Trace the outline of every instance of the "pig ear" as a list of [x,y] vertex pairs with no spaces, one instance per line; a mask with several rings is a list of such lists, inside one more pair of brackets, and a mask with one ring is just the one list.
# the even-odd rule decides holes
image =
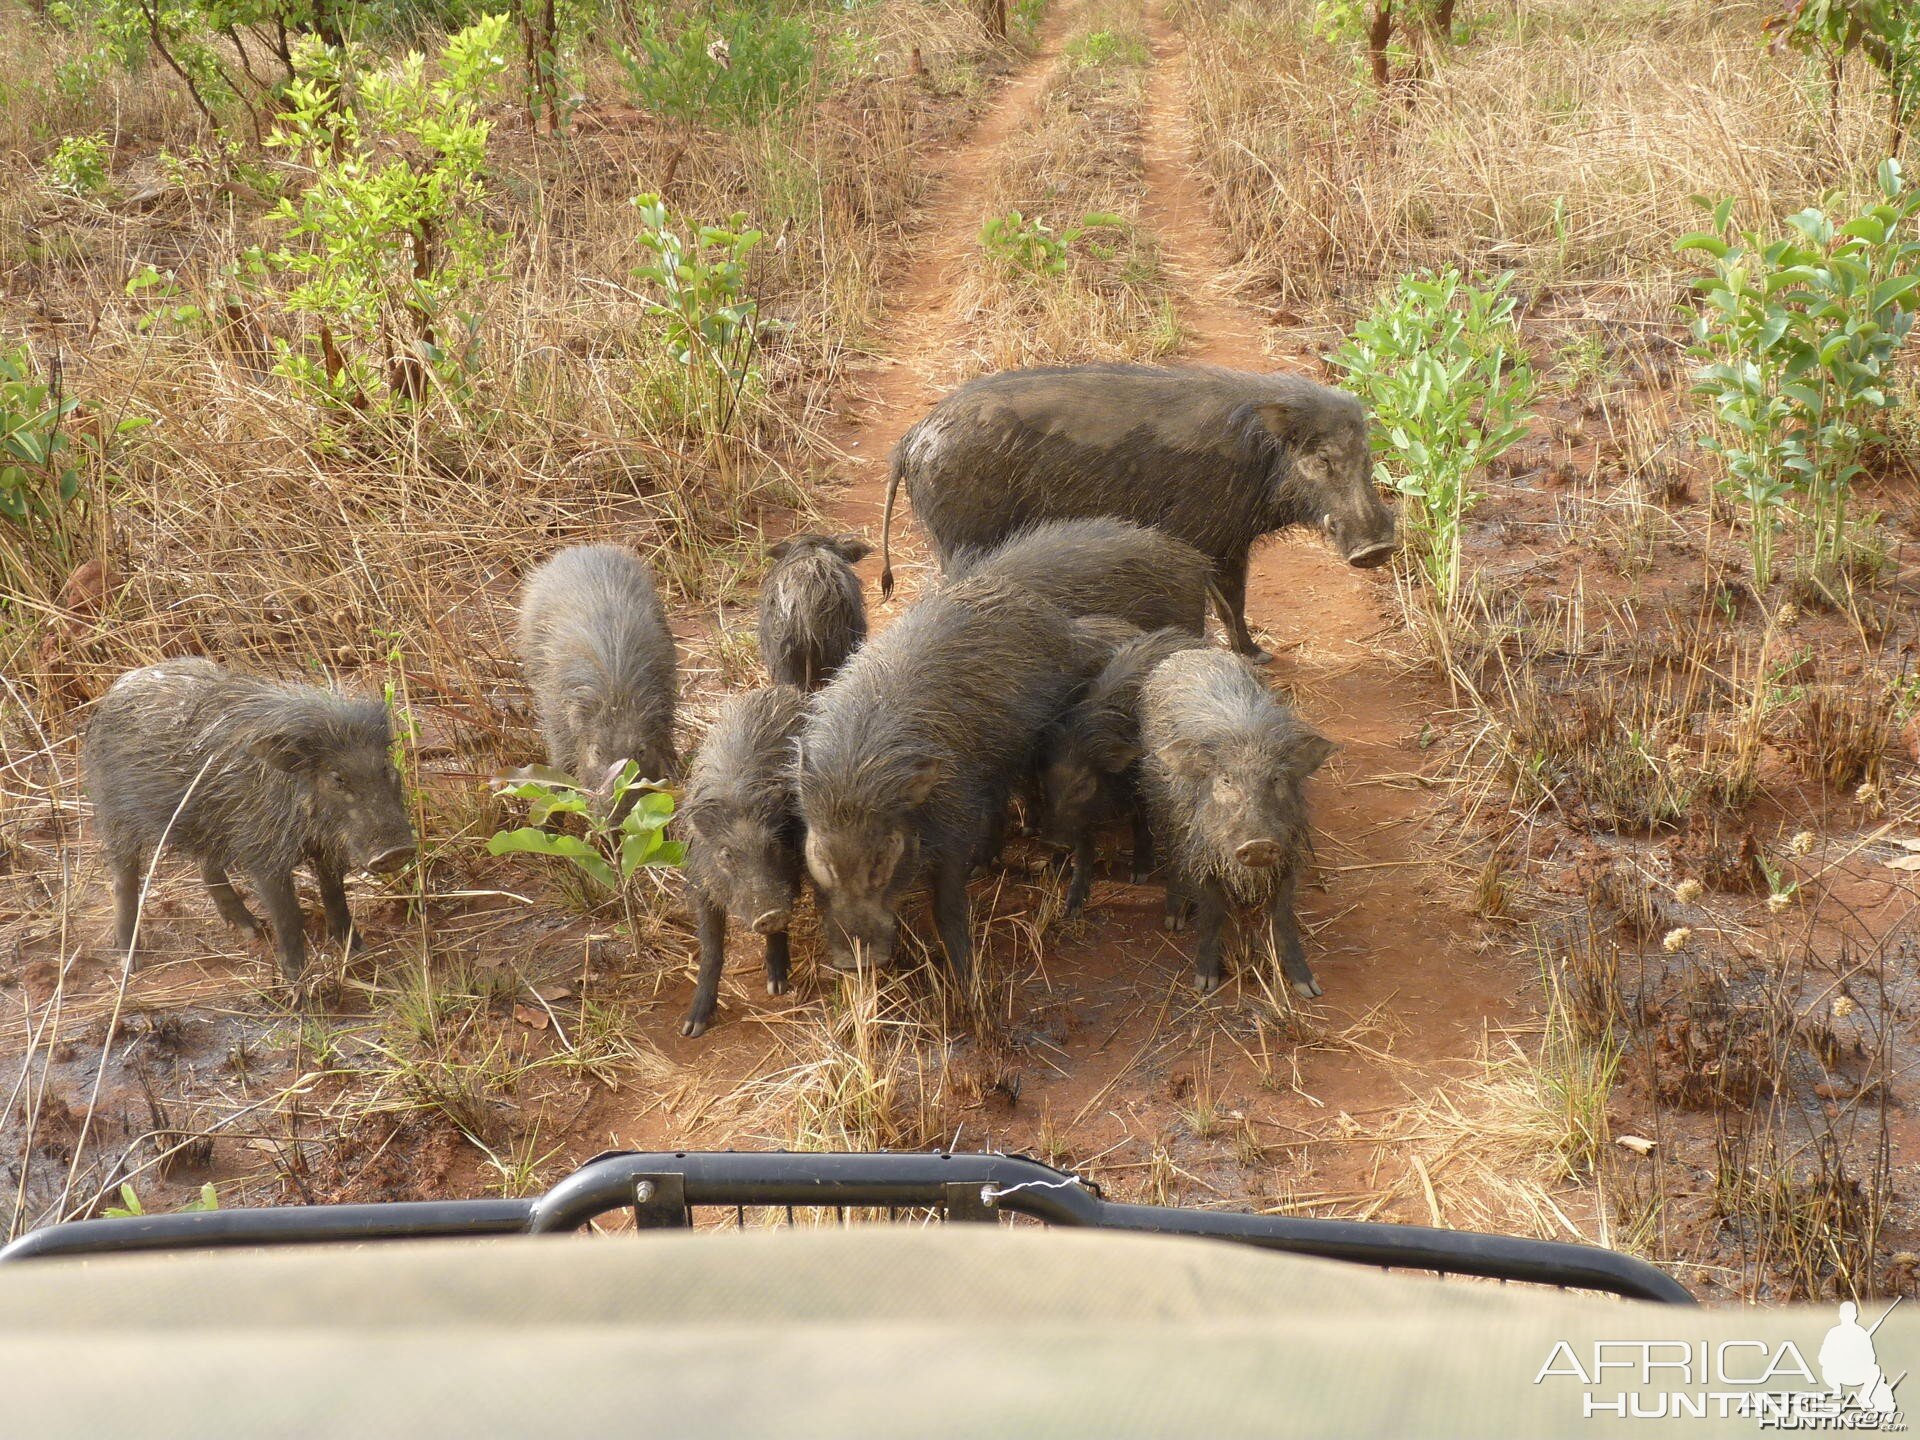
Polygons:
[[1336,749],[1335,744],[1311,729],[1300,727],[1284,742],[1282,750],[1283,762],[1287,770],[1302,781],[1317,772]]
[[1189,778],[1198,778],[1208,773],[1210,756],[1208,749],[1202,742],[1188,739],[1173,739],[1160,746],[1155,752],[1157,758],[1174,774]]
[[290,773],[297,773],[313,768],[319,761],[319,749],[314,736],[302,730],[293,729],[263,735],[255,739],[249,747],[250,752],[258,759],[272,767]]
[[1118,775],[1136,762],[1142,754],[1140,745],[1116,738],[1104,737],[1088,745],[1088,755],[1097,768],[1107,774]]
[[804,856],[809,870],[819,884],[831,888],[839,884],[839,878],[829,862],[816,834],[809,832],[803,843]]
[[770,546],[767,552],[770,558],[777,561],[784,558],[791,551],[793,543],[791,539],[783,539]]
[[904,772],[903,797],[909,806],[917,807],[926,803],[934,789],[942,779],[945,767],[938,758],[930,756],[919,756],[909,761]]
[[849,564],[857,564],[871,554],[873,548],[870,543],[855,535],[846,534],[833,537],[830,543],[830,548]]

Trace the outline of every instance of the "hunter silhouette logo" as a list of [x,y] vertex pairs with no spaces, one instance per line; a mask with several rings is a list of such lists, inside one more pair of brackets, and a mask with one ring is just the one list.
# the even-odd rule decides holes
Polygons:
[[1899,1302],[1898,1298],[1869,1326],[1861,1325],[1856,1303],[1842,1302],[1835,1323],[1826,1332],[1812,1365],[1793,1340],[1597,1340],[1580,1349],[1569,1341],[1556,1342],[1533,1383],[1570,1379],[1585,1387],[1581,1397],[1583,1416],[1626,1419],[1751,1418],[1763,1430],[1788,1429],[1903,1431],[1906,1427],[1895,1394],[1906,1375],[1888,1376],[1876,1351],[1874,1334]]
[[[1887,1382],[1877,1360],[1872,1337],[1874,1332],[1857,1324],[1858,1306],[1848,1300],[1839,1306],[1839,1322],[1828,1331],[1818,1354],[1818,1362],[1822,1378],[1832,1393],[1838,1395],[1847,1390],[1855,1390],[1855,1400],[1862,1411],[1883,1415],[1895,1414],[1894,1385]],[[1883,1314],[1873,1330],[1887,1317]]]

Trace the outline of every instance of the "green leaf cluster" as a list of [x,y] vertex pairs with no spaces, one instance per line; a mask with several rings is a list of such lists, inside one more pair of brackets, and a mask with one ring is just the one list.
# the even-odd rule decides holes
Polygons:
[[1701,255],[1709,268],[1695,280],[1694,355],[1706,362],[1696,373],[1695,389],[1712,409],[1717,432],[1708,443],[1727,467],[1722,489],[1746,507],[1755,580],[1763,589],[1770,582],[1779,511],[1792,506],[1807,524],[1816,565],[1836,557],[1844,543],[1848,495],[1867,448],[1885,441],[1877,422],[1891,404],[1889,382],[1896,357],[1911,331],[1920,287],[1920,237],[1914,233],[1920,193],[1905,183],[1898,161],[1887,160],[1877,173],[1880,198],[1841,220],[1815,206],[1788,217],[1784,235],[1737,228],[1731,200],[1695,199],[1712,217],[1711,229],[1683,237],[1677,248]]
[[760,316],[758,303],[746,287],[747,257],[765,238],[761,231],[749,228],[745,213],[734,213],[724,225],[696,224],[672,213],[657,194],[645,193],[632,199],[642,223],[638,241],[649,256],[633,273],[649,286],[648,310],[665,322],[664,342],[680,369],[684,413],[700,418],[719,434],[729,430],[743,392],[757,377],[756,352],[772,323]]
[[414,51],[390,67],[363,72],[358,51],[308,37],[299,44],[284,113],[269,141],[309,167],[312,179],[298,197],[283,197],[273,216],[285,226],[282,244],[257,256],[268,270],[294,278],[284,306],[309,324],[297,341],[279,340],[278,372],[328,401],[377,408],[420,401],[430,376],[456,399],[464,397],[481,321],[476,297],[484,283],[500,279],[499,259],[505,236],[491,226],[483,208],[490,123],[482,111],[508,64],[506,15],[483,17],[447,39],[431,76],[424,55]]
[[980,233],[980,245],[991,263],[1009,276],[1064,276],[1069,268],[1074,244],[1100,231],[1123,231],[1129,228],[1126,218],[1113,212],[1088,212],[1078,223],[1058,232],[1037,217],[1029,217],[1015,208],[1004,215],[988,218]]
[[652,113],[681,123],[741,127],[783,117],[812,95],[819,79],[812,32],[805,20],[754,8],[709,11],[680,21],[672,33],[661,11],[644,12],[636,39],[637,53],[616,44],[613,51],[625,70],[635,102]]
[[1459,596],[1464,519],[1482,496],[1473,487],[1474,476],[1523,437],[1534,416],[1528,408],[1538,387],[1514,326],[1510,274],[1477,286],[1451,268],[1407,276],[1363,319],[1331,359],[1372,412],[1376,479],[1404,497],[1403,519],[1425,575],[1449,610]]
[[[676,811],[673,794],[640,777],[637,763],[628,760],[599,788],[563,773],[540,766],[500,792],[529,802],[529,826],[497,832],[487,841],[489,854],[530,853],[563,860],[615,893],[637,870],[647,867],[678,867],[684,861],[685,843],[667,839],[664,830]],[[578,816],[585,836],[562,831],[553,823],[561,816]]]

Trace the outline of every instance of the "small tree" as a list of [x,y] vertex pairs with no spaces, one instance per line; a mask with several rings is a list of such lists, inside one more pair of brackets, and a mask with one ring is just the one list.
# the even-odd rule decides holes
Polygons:
[[297,79],[287,90],[288,111],[270,139],[312,168],[313,180],[298,199],[283,199],[273,216],[287,225],[287,243],[261,257],[268,268],[297,278],[285,301],[289,311],[309,319],[313,328],[296,342],[279,341],[278,371],[328,400],[362,410],[424,400],[431,380],[462,388],[480,319],[471,299],[482,282],[497,278],[496,259],[503,239],[482,214],[490,123],[480,112],[505,67],[506,15],[487,16],[449,38],[440,54],[440,78],[428,79],[424,56],[411,52],[393,69],[359,74],[351,50],[307,40],[296,57]]
[[1886,95],[1889,131],[1887,154],[1898,157],[1907,132],[1920,112],[1920,7],[1911,0],[1793,0],[1782,13],[1767,21],[1765,28],[1776,33],[1790,48],[1825,55],[1836,80],[1842,60],[1853,53],[1864,55],[1878,75]]
[[1878,171],[1881,199],[1839,222],[1817,207],[1787,217],[1789,234],[1771,237],[1733,224],[1733,200],[1695,199],[1712,214],[1713,230],[1683,237],[1678,248],[1704,254],[1710,270],[1694,282],[1701,295],[1693,321],[1694,354],[1708,363],[1697,373],[1696,390],[1712,406],[1719,432],[1709,443],[1728,466],[1723,488],[1746,506],[1756,586],[1770,584],[1778,510],[1792,498],[1806,527],[1816,579],[1833,571],[1845,547],[1849,492],[1867,448],[1884,440],[1876,422],[1893,402],[1889,387],[1893,363],[1912,328],[1920,295],[1920,193],[1905,184],[1898,161],[1887,160]]

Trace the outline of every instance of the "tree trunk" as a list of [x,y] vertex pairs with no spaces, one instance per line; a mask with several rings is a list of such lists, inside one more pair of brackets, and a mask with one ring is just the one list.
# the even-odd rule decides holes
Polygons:
[[1392,0],[1377,0],[1374,16],[1367,38],[1369,60],[1373,81],[1383,91],[1390,85],[1388,50],[1393,24]]

